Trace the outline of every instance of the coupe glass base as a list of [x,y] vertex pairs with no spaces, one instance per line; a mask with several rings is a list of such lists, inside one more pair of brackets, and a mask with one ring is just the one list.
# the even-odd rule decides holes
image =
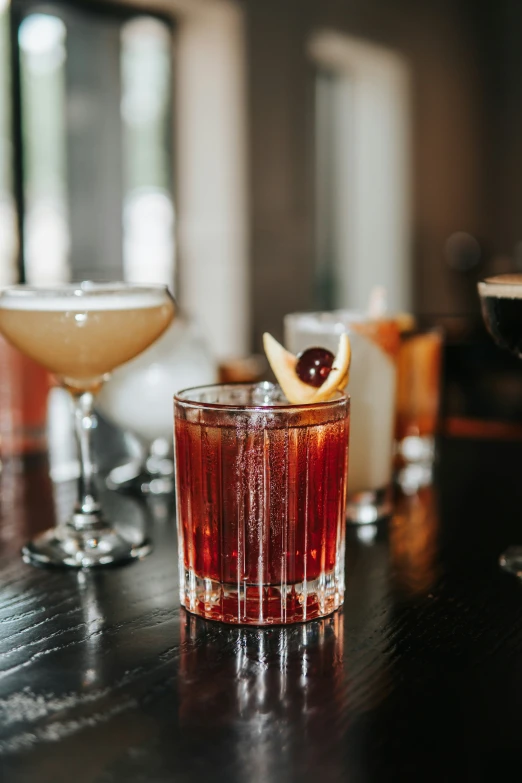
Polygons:
[[163,438],[156,438],[152,443],[147,457],[144,462],[140,460],[133,460],[126,464],[113,468],[107,477],[106,484],[109,489],[135,494],[152,495],[171,495],[174,491],[174,465],[170,442]]
[[174,481],[172,469],[172,462],[170,472],[162,474],[158,472],[153,473],[146,470],[141,470],[141,466],[136,467],[131,463],[115,468],[107,475],[106,486],[111,490],[132,494],[145,495],[171,495],[174,491]]
[[359,525],[370,525],[391,515],[393,509],[391,491],[390,486],[375,490],[370,490],[351,494],[348,496],[347,509],[347,522]]
[[144,557],[151,551],[151,544],[148,540],[135,541],[129,540],[111,528],[102,528],[98,530],[78,532],[68,526],[52,528],[38,536],[23,547],[22,554],[24,561],[29,564],[39,566],[75,568],[89,568],[120,564]]
[[499,563],[502,568],[522,579],[522,545],[517,546],[511,546],[502,553],[499,559]]

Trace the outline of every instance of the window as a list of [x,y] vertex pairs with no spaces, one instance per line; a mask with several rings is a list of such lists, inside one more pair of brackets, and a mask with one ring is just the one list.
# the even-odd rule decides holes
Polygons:
[[392,310],[410,309],[411,304],[409,130],[409,75],[406,63],[395,53],[366,42],[330,32],[315,35],[309,49],[316,66],[316,277],[317,305],[322,308],[365,308],[374,285],[384,286],[387,292],[388,304]]
[[[172,195],[172,84],[171,61],[173,29],[164,19],[108,6],[57,3],[43,6],[14,0],[11,45],[14,51],[15,78],[13,96],[15,154],[22,241],[21,277],[32,283],[46,284],[79,279],[163,282],[174,284],[174,209]],[[15,88],[19,77],[19,96]]]

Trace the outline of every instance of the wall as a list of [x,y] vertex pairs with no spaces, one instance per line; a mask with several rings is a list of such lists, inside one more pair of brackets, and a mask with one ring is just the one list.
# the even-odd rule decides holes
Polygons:
[[[475,20],[462,2],[386,2],[382,0],[354,0],[349,4],[340,0],[262,0],[245,0],[248,51],[252,288],[254,342],[257,347],[264,329],[280,336],[283,313],[313,307],[314,212],[313,187],[313,68],[305,53],[307,41],[314,31],[326,27],[396,49],[410,63],[412,76],[413,207],[411,233],[415,309],[421,313],[461,313],[475,310],[475,278],[482,265],[475,266],[466,238],[457,237],[450,249],[448,265],[445,250],[447,239],[456,232],[481,236],[487,202],[484,198],[483,138],[481,129],[481,74],[477,66],[480,39]],[[470,270],[459,271],[469,260]]]

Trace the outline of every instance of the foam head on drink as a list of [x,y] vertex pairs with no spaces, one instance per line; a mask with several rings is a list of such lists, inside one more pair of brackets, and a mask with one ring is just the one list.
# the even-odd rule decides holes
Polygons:
[[163,292],[149,292],[127,292],[116,295],[77,296],[27,295],[0,300],[0,331],[17,348],[46,367],[51,372],[78,388],[88,388],[116,367],[131,359],[147,347],[167,328],[173,317],[173,302],[165,299]]
[[492,276],[479,284],[482,311],[486,327],[498,345],[522,358],[522,274]]

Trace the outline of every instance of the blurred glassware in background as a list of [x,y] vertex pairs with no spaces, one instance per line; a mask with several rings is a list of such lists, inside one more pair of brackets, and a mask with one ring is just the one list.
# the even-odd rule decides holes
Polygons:
[[266,357],[261,354],[256,354],[243,358],[232,358],[219,362],[219,383],[256,383],[262,380],[268,368],[268,363]]
[[391,494],[396,384],[396,358],[399,341],[399,331],[395,320],[375,317],[361,312],[339,310],[330,312],[293,314],[285,316],[285,343],[287,348],[296,354],[310,347],[322,346],[336,354],[340,333],[348,332],[352,350],[350,377],[347,391],[351,398],[350,449],[347,516],[348,520],[357,524],[372,524],[392,513]]
[[173,472],[173,395],[183,388],[214,383],[218,380],[217,364],[211,356],[199,331],[189,320],[179,317],[155,345],[138,357],[115,371],[100,393],[97,402],[97,408],[109,422],[121,429],[138,437],[146,446],[145,458],[135,457],[125,464],[115,467],[109,472],[107,483],[110,488],[125,488],[158,494],[172,492],[174,487]]
[[45,452],[47,448],[46,428],[47,410],[47,400],[50,387],[50,375],[43,367],[21,353],[0,336],[0,452],[3,458],[29,453]]
[[414,329],[402,332],[398,358],[397,404],[395,430],[395,452],[398,483],[410,486],[414,484],[420,486],[430,483],[432,476],[432,468],[435,455],[435,438],[438,426],[441,391],[441,378],[443,335],[440,328]]
[[[73,408],[70,396],[63,388],[55,386],[49,393],[47,412],[47,436],[50,474],[52,481],[58,484],[78,478],[80,469],[77,452],[72,415]],[[146,448],[135,436],[128,432],[124,432],[106,421],[102,415],[98,414],[93,417],[93,449],[96,455],[97,467],[100,475],[104,476],[108,474],[115,464],[126,463],[142,465],[146,455]]]

